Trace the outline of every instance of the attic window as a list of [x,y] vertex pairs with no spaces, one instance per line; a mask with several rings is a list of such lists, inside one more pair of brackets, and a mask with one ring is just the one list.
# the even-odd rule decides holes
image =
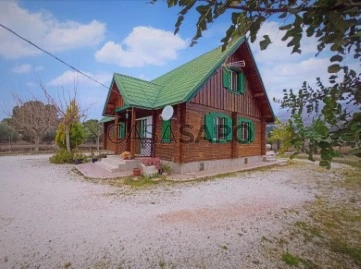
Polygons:
[[246,82],[245,73],[235,69],[223,68],[223,87],[235,93],[241,94],[245,94]]

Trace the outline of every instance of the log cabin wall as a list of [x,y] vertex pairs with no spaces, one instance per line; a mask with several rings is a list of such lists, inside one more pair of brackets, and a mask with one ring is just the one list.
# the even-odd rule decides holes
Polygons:
[[[109,127],[114,124],[114,121],[109,121],[111,122],[105,122],[104,125],[104,136],[103,140],[104,145],[104,149],[116,152],[116,143],[113,142],[115,137],[113,138],[111,133],[109,133],[108,135],[109,129]],[[111,128],[110,131],[111,132],[115,128]]]
[[108,101],[105,108],[105,114],[108,115],[115,115],[115,110],[116,108],[124,106],[124,101],[115,83],[112,85],[112,89],[109,96]]
[[171,161],[179,163],[182,162],[182,156],[180,138],[181,137],[180,133],[180,129],[182,125],[185,114],[185,104],[179,104],[174,106],[173,106],[175,111],[171,121],[171,128],[172,132],[171,137],[171,143],[162,143],[162,121],[160,115],[163,109],[156,110],[154,111],[153,122],[155,124],[155,128],[154,133],[156,137],[156,142],[154,145],[154,156],[159,157],[163,160]]
[[[182,159],[183,163],[208,160],[228,159],[262,155],[262,122],[260,118],[246,116],[254,122],[255,126],[255,141],[249,144],[242,144],[236,143],[236,153],[232,153],[232,142],[220,143],[211,143],[205,139],[205,132],[198,132],[204,124],[204,119],[205,115],[210,112],[220,112],[232,117],[232,112],[226,111],[188,102],[185,124],[189,124],[193,128],[187,128],[187,132],[191,133],[195,140],[193,143],[182,143],[182,150],[183,154]],[[237,113],[237,117],[246,117],[242,113]],[[198,136],[199,140],[195,141]],[[182,137],[186,140],[187,138]]]
[[[189,162],[205,160],[210,160],[239,158],[243,157],[264,155],[266,151],[266,135],[265,131],[266,121],[262,119],[261,108],[253,95],[252,86],[247,78],[247,72],[245,67],[246,81],[246,89],[245,94],[235,94],[223,87],[222,74],[222,70],[220,67],[216,72],[204,85],[198,93],[187,105],[185,123],[193,126],[191,132],[196,138],[200,126],[204,125],[204,118],[207,113],[212,112],[218,112],[226,114],[232,118],[232,113],[236,113],[237,117],[247,118],[252,120],[255,125],[255,141],[249,144],[243,144],[235,143],[236,148],[232,151],[232,142],[222,143],[211,143],[204,139],[205,133],[202,134],[202,139],[197,143],[183,144],[183,157],[182,162]],[[228,63],[242,60],[242,51],[239,50],[227,59]]]
[[[232,112],[237,112],[244,116],[249,117],[261,118],[262,117],[259,106],[253,96],[253,92],[252,86],[248,78],[252,74],[248,74],[246,67],[244,71],[246,75],[246,89],[245,94],[236,94],[224,88],[223,87],[222,74],[222,70],[220,67],[216,72],[204,85],[195,97],[191,101],[191,103],[203,105],[207,107],[214,108],[221,110]],[[237,50],[233,55],[228,58],[227,63],[231,63],[239,61],[244,60],[242,56],[241,50]]]

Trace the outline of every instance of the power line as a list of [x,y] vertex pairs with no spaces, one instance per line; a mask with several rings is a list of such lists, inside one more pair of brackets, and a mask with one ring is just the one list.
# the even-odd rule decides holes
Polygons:
[[0,26],[3,28],[16,36],[26,42],[52,57],[58,61],[62,63],[73,70],[89,79],[98,84],[108,89],[109,87],[100,82],[99,81],[84,73],[78,69],[67,63],[59,58],[53,54],[40,47],[29,40],[23,37],[11,29],[7,27],[0,23]]

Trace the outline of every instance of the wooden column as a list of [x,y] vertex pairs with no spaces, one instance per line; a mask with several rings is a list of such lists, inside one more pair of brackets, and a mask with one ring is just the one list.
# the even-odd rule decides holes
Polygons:
[[176,143],[175,148],[176,146],[175,155],[175,162],[178,163],[182,163],[182,150],[181,135],[180,130],[182,126],[182,124],[185,124],[184,119],[182,113],[182,104],[178,104],[177,107],[177,114],[176,112],[177,119],[176,123],[174,127],[173,132],[175,135],[176,140],[175,143]]
[[154,144],[155,140],[155,137],[154,137],[156,134],[156,126],[158,118],[157,120],[156,118],[156,114],[157,116],[156,110],[152,110],[152,131],[151,129],[152,134],[151,149],[151,157],[155,157],[155,142]]
[[119,133],[118,134],[119,130],[119,116],[116,112],[115,117],[115,138],[114,140],[116,141],[115,150],[115,154],[118,154],[119,152],[119,145],[118,141]]
[[[267,137],[266,132],[266,121],[263,117],[261,120],[261,131],[260,129],[261,133],[261,155],[265,155],[266,153],[266,141]],[[257,133],[256,134],[257,136]]]
[[232,112],[232,126],[233,130],[232,135],[232,158],[238,158],[239,156],[238,148],[239,146],[237,135],[237,125],[238,117],[237,112]]
[[131,116],[131,130],[130,147],[130,151],[131,155],[135,155],[136,131],[136,111],[133,107],[132,109]]

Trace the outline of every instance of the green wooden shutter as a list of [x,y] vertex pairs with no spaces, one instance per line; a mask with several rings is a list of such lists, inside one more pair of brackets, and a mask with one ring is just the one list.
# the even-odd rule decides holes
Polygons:
[[243,124],[246,123],[247,123],[247,119],[241,118],[239,118],[237,124],[237,134],[238,142],[242,144],[245,144],[249,142],[247,140],[244,136],[243,138],[244,129],[243,131],[244,127]]
[[242,73],[238,73],[238,80],[237,82],[238,86],[238,90],[237,88],[238,93],[244,94],[245,93],[246,83],[246,78],[244,72],[240,72]]
[[254,122],[250,120],[249,122],[250,128],[249,133],[250,131],[250,142],[254,142],[255,134],[255,127]]
[[225,122],[227,126],[226,128],[227,128],[228,135],[227,133],[226,140],[228,141],[232,141],[232,135],[233,137],[232,132],[233,134],[232,129],[232,118],[231,118],[227,116],[225,119]]
[[171,143],[171,120],[164,121],[163,119],[162,124],[162,143]]
[[125,122],[119,122],[118,129],[118,138],[125,138],[126,134],[125,136],[126,127]]
[[215,141],[216,139],[215,129],[214,120],[214,114],[212,113],[210,113],[205,115],[205,127],[206,139],[211,142]]
[[229,70],[226,68],[221,69],[223,70],[223,87],[229,89],[231,89],[231,77],[230,70]]

